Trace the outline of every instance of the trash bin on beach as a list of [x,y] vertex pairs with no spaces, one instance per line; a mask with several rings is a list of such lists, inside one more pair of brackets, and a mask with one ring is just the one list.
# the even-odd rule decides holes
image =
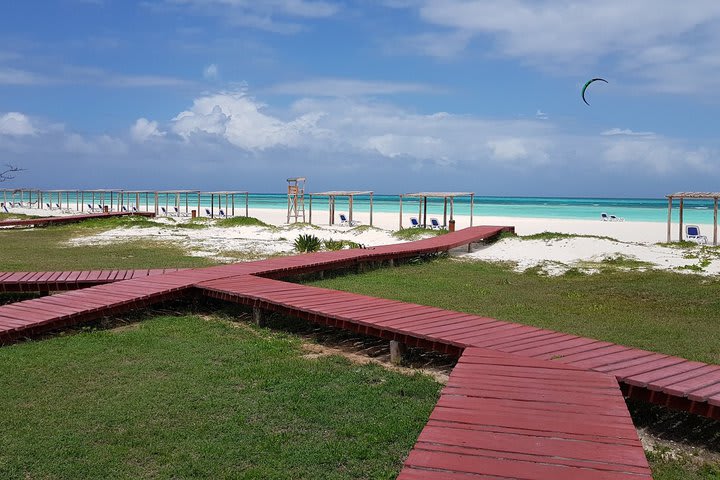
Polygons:
[[449,232],[454,232],[455,230],[455,221],[454,219],[450,219],[448,223],[448,228]]
[[193,219],[197,217],[197,210],[191,210],[191,218]]

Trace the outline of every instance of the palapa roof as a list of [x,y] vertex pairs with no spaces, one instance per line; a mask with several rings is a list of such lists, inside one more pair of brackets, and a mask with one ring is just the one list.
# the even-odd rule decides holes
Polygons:
[[720,198],[720,192],[680,192],[667,195],[667,198],[680,198],[703,199],[715,199]]
[[328,191],[326,192],[322,192],[312,193],[309,195],[335,196],[348,196],[365,195],[369,195],[375,193],[372,191]]
[[450,197],[467,196],[474,195],[474,192],[417,192],[415,193],[409,193],[403,194],[400,196],[411,197],[426,197],[443,198]]
[[191,193],[197,194],[202,193],[198,190],[164,190],[162,191],[153,192],[153,193],[166,194],[172,194]]

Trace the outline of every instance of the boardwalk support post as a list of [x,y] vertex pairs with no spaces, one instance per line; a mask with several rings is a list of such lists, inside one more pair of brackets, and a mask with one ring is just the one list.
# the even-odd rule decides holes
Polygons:
[[265,327],[267,323],[267,319],[264,310],[258,307],[253,307],[252,311],[252,315],[253,321],[258,327]]
[[407,345],[398,341],[392,340],[390,343],[390,359],[391,363],[398,365],[400,364],[407,351]]

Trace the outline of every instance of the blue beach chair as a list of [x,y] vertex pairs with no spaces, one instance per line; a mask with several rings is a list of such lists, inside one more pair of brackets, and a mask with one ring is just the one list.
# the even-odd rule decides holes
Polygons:
[[707,244],[707,237],[700,234],[700,228],[696,225],[686,225],[686,240],[691,241],[701,244]]
[[442,226],[440,225],[438,220],[436,219],[438,218],[431,218],[431,228],[434,229],[440,229],[444,227],[444,225]]
[[346,216],[345,214],[341,213],[340,212],[339,217],[341,221],[340,225],[343,226],[355,226],[359,224],[359,222],[355,221],[349,221]]
[[420,224],[417,218],[415,217],[410,217],[411,227],[418,228],[420,227]]

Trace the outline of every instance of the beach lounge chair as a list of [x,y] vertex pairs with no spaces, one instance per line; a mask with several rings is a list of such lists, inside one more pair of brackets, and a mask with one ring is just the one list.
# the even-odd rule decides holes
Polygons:
[[175,215],[179,217],[184,217],[188,216],[188,213],[184,212],[181,212],[179,208],[176,206],[174,207],[173,207]]
[[415,217],[410,217],[411,227],[418,228],[420,227],[420,224],[417,218]]
[[212,215],[211,211],[207,208],[205,208],[205,212],[208,217],[211,217]]
[[620,218],[615,216],[616,215],[610,215],[610,221],[618,221],[623,222],[624,220],[624,218]]
[[54,209],[53,208],[50,203],[46,203],[45,206],[50,210]]
[[340,212],[339,217],[341,221],[340,225],[343,226],[355,226],[359,224],[359,222],[355,221],[349,221],[346,216],[345,214],[341,213]]
[[166,216],[168,216],[168,213],[166,209],[164,208],[166,207],[160,207],[163,215]]
[[431,218],[431,228],[434,229],[440,229],[444,228],[444,225],[441,226],[438,221],[437,218]]
[[132,212],[133,214],[138,213],[138,210],[136,206],[132,206]]
[[224,211],[225,210],[220,209],[219,212],[219,216],[222,217],[227,218],[227,216]]
[[128,211],[127,207],[123,205],[121,208],[121,211],[125,213],[129,212]]
[[609,218],[608,214],[603,212],[603,213],[600,214],[602,222],[603,221],[609,221],[610,218]]
[[686,240],[691,241],[701,244],[707,244],[707,237],[700,234],[700,228],[696,225],[686,225]]
[[10,213],[6,205],[3,202],[2,207],[4,212],[9,214]]

